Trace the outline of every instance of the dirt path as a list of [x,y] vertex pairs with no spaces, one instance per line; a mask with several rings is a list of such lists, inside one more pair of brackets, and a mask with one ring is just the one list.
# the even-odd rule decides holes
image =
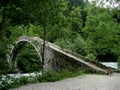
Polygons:
[[56,82],[50,82],[34,84],[26,86],[23,86],[19,88],[15,89],[10,89],[13,90],[120,90],[120,74],[116,73],[112,74],[111,76],[103,75],[91,75],[93,74],[87,75],[83,75],[76,77],[71,78]]

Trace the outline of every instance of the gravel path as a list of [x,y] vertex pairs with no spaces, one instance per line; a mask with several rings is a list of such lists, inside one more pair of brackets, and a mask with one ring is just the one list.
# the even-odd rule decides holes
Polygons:
[[66,79],[61,81],[55,82],[48,82],[35,84],[19,87],[21,88],[13,89],[10,90],[120,90],[120,74],[116,73],[112,74],[111,76],[107,75],[93,75],[91,74],[87,75],[83,75],[76,77]]

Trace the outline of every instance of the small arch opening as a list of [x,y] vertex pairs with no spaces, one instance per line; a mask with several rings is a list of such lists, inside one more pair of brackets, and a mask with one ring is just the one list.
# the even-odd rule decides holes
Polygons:
[[42,67],[42,63],[40,59],[42,58],[40,57],[35,49],[31,43],[27,42],[23,41],[25,42],[20,42],[18,43],[13,51],[12,56],[12,65],[15,71],[22,73],[26,73],[35,72],[41,71]]
[[111,52],[106,52],[108,53],[98,55],[97,58],[99,61],[104,62],[117,62],[117,60],[118,56]]

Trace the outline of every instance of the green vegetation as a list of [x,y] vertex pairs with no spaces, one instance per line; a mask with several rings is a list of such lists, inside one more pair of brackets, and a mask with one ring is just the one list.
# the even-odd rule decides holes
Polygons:
[[120,58],[116,56],[120,55],[119,54],[118,50],[119,48],[119,42],[118,42],[120,37],[119,37],[118,33],[120,33],[120,26],[118,22],[117,23],[116,18],[113,18],[113,16],[112,11],[111,11],[108,9],[101,8],[97,8],[93,6],[90,6],[94,9],[94,13],[92,10],[88,10],[87,8],[87,11],[89,15],[87,16],[86,25],[83,30],[85,31],[87,35],[87,39],[86,42],[88,46],[87,47],[89,52],[92,52],[100,61],[100,58],[103,62],[104,60],[113,61],[118,61],[115,59],[119,58],[118,59]]
[[[6,54],[9,51],[8,46],[14,42],[19,36],[36,36],[48,41],[49,41],[58,45],[65,49],[67,49],[91,59],[94,61],[116,61],[120,64],[120,10],[120,4],[119,6],[120,1],[119,0],[107,0],[107,1],[112,3],[114,1],[118,3],[118,7],[113,8],[107,7],[109,8],[103,8],[103,4],[101,0],[100,6],[97,6],[97,0],[95,2],[89,3],[88,0],[33,0],[15,0],[17,1],[9,0],[1,0],[0,3],[0,75],[5,74],[9,72],[6,58]],[[42,67],[37,64],[42,62],[38,61],[39,57],[33,47],[31,48],[27,43],[19,52],[14,55],[13,61],[16,60],[18,61],[18,69],[23,72],[27,72],[38,71],[41,69],[41,68]],[[42,59],[44,60],[43,56],[42,54]]]
[[17,61],[17,67],[19,70],[20,71],[26,73],[37,71],[40,71],[42,68],[41,59],[37,54],[37,53],[33,47],[31,46],[33,45],[29,45],[27,42],[24,47],[22,49],[18,54],[19,55],[17,55],[15,60]]
[[71,77],[80,75],[85,73],[89,73],[85,71],[72,72],[74,71],[65,70],[61,70],[61,71],[56,72],[58,73],[47,71],[48,72],[43,72],[43,75],[40,75],[36,73],[36,76],[26,76],[28,77],[23,76],[19,78],[16,78],[8,76],[7,75],[6,80],[3,80],[2,83],[3,88],[1,86],[0,90],[3,90],[4,87],[5,90],[7,90],[11,88],[15,88],[19,87],[23,85],[35,83],[44,82],[54,82],[59,80],[63,80],[63,79]]

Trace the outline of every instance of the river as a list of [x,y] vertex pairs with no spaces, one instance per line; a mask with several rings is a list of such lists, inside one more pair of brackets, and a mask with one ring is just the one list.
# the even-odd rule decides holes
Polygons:
[[117,69],[118,69],[118,62],[101,62],[103,65]]

